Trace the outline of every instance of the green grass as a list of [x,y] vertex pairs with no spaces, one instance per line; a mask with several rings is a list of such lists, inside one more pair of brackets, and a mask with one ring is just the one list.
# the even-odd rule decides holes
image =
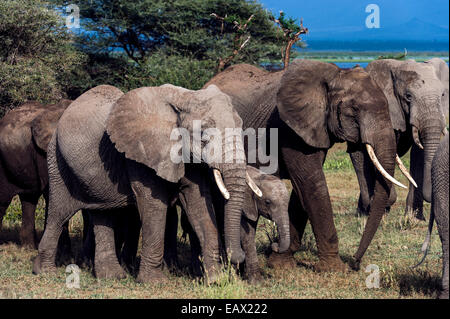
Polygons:
[[[302,249],[295,254],[296,267],[282,270],[268,269],[265,251],[271,246],[269,237],[273,236],[273,225],[261,218],[256,237],[257,248],[264,279],[259,285],[252,286],[227,269],[223,269],[217,284],[208,286],[190,276],[188,270],[190,261],[189,242],[180,236],[178,241],[181,269],[173,273],[166,272],[170,279],[169,283],[164,286],[136,283],[132,275],[122,280],[96,280],[88,270],[82,270],[80,276],[80,289],[68,289],[65,284],[66,278],[65,267],[60,267],[57,274],[33,276],[31,272],[33,259],[38,253],[34,250],[28,250],[18,246],[18,228],[20,224],[20,206],[16,201],[9,207],[3,230],[0,234],[0,298],[161,298],[317,298],[433,298],[440,281],[442,262],[441,246],[437,231],[433,233],[430,253],[422,266],[417,269],[410,269],[421,257],[420,249],[426,233],[427,223],[404,215],[405,201],[407,190],[398,189],[398,201],[384,218],[376,235],[363,260],[360,272],[336,273],[314,273],[312,266],[318,259],[314,237],[309,223],[302,244]],[[349,160],[344,147],[340,144],[331,150],[325,164],[325,172],[330,191],[339,239],[340,253],[344,261],[348,261],[357,248],[366,219],[354,216],[359,192],[355,174],[349,166]],[[70,229],[74,253],[79,252],[81,241],[82,217],[78,214],[71,220]],[[367,289],[365,282],[368,275],[364,270],[370,264],[378,265],[380,272],[380,289]],[[37,215],[39,234],[42,233],[43,202],[40,203]],[[403,183],[407,183],[406,179],[397,172],[395,176]],[[428,216],[430,207],[426,203],[424,215]]]

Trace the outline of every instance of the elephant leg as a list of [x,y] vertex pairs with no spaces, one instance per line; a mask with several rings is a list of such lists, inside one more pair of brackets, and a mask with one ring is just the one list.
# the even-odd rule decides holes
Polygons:
[[[71,264],[72,260],[71,242],[69,232],[69,223],[68,221],[69,217],[62,227],[62,232],[59,238],[58,242],[56,258],[56,263],[58,266]],[[44,234],[46,229],[47,225],[49,206],[49,184],[44,188],[43,194],[45,201],[45,213]],[[67,202],[69,204],[72,200],[69,195]],[[60,195],[61,199],[63,195]]]
[[293,189],[290,197],[288,209],[290,225],[290,243],[289,250],[284,253],[279,253],[271,252],[271,253],[268,259],[268,263],[269,267],[274,268],[293,268],[296,266],[296,262],[293,257],[294,253],[300,249],[303,236],[308,219],[308,215],[301,203],[301,193],[299,197]]
[[167,216],[165,236],[164,257],[164,261],[168,268],[172,270],[178,267],[177,248],[177,243],[178,221],[178,215],[177,208],[175,204],[168,206]]
[[[439,298],[444,299],[449,299],[449,245],[448,230],[447,232],[447,236],[445,239],[442,235],[441,237],[443,252],[443,262],[442,281],[442,290],[439,295]],[[448,218],[447,220],[447,230],[448,228]]]
[[[439,294],[439,298],[444,299],[449,299],[449,223],[448,214],[449,210],[448,205],[448,166],[447,168],[446,176],[439,176],[436,178],[437,182],[433,182],[433,186],[436,190],[433,196],[432,208],[435,218],[442,246],[442,262],[443,266],[442,271],[442,289]],[[446,183],[441,182],[447,178]],[[446,164],[448,165],[448,160]]]
[[187,216],[183,209],[180,219],[183,231],[188,234],[189,238],[191,254],[191,263],[190,268],[191,272],[194,277],[201,277],[203,273],[201,259],[201,246],[200,242],[189,221]]
[[182,184],[180,196],[180,200],[189,222],[197,236],[201,246],[205,275],[207,283],[212,283],[216,281],[218,277],[220,257],[220,253],[219,249],[220,243],[219,234],[216,222],[216,217],[212,202],[210,190],[211,186],[209,182],[206,178],[208,175],[208,170],[204,168],[197,168],[187,167],[185,176],[181,181]]
[[241,223],[241,244],[244,251],[246,255],[245,264],[245,274],[248,280],[251,284],[255,284],[261,280],[261,274],[259,266],[256,248],[255,239],[256,229],[258,221],[251,221],[242,216]]
[[220,255],[219,248],[219,236],[217,227],[215,221],[215,216],[211,201],[209,201],[204,197],[200,196],[200,191],[197,184],[192,184],[188,187],[184,187],[180,196],[180,201],[186,213],[187,218],[193,230],[191,234],[195,233],[196,236],[190,235],[190,241],[194,241],[194,247],[196,246],[195,237],[196,237],[200,245],[203,258],[203,262],[206,280],[208,284],[215,282],[217,279],[219,268]]
[[40,195],[41,194],[20,194],[19,196],[22,206],[22,223],[20,231],[20,237],[21,245],[29,248],[36,249],[38,242],[35,229],[35,212],[36,208]]
[[95,246],[94,271],[97,278],[114,279],[121,279],[126,277],[125,271],[123,270],[118,261],[116,251],[113,224],[113,213],[109,212],[97,212],[99,211],[90,213],[90,218],[94,226]]
[[359,216],[368,216],[370,209],[370,203],[373,193],[375,185],[374,174],[372,166],[368,157],[366,153],[359,149],[349,153],[350,157],[356,173],[360,189],[360,193],[358,201],[358,205],[356,213]]
[[167,276],[162,272],[164,249],[164,241],[167,209],[169,202],[169,195],[173,188],[165,181],[157,176],[154,171],[138,163],[129,161],[127,163],[129,176],[132,190],[134,194],[142,225],[142,245],[139,272],[136,281],[144,283],[163,283],[167,281]]
[[94,264],[95,250],[95,238],[92,220],[90,216],[92,212],[89,210],[84,209],[82,212],[83,220],[83,243],[81,255],[80,259],[78,262],[82,267],[87,268],[92,268]]
[[425,220],[423,213],[423,197],[422,193],[423,185],[423,179],[424,157],[424,152],[417,147],[417,145],[413,144],[411,149],[410,156],[410,173],[413,178],[419,187],[415,188],[411,183],[409,186],[409,190],[406,201],[406,209],[405,213],[411,213],[415,214],[416,218],[421,220]]
[[120,254],[120,260],[121,264],[125,266],[133,274],[136,266],[136,258],[138,247],[140,235],[141,227],[141,223],[138,212],[135,207],[126,207],[127,213],[122,213],[121,219],[127,218],[123,223],[127,225],[124,237],[124,241],[121,253]]
[[[283,145],[281,149],[284,162],[289,173],[293,187],[296,193],[301,195],[302,204],[308,214],[316,240],[319,258],[319,262],[314,267],[316,271],[346,271],[347,268],[340,258],[338,247],[338,237],[333,218],[333,211],[324,173],[322,169],[322,164],[325,158],[325,152],[311,149],[306,145]],[[297,138],[295,143],[302,143]],[[295,141],[283,141],[289,143],[291,143]]]
[[76,212],[79,209],[74,209],[66,210],[60,213],[56,209],[53,213],[52,207],[49,207],[49,213],[44,233],[39,245],[38,250],[39,252],[33,263],[33,273],[36,274],[51,272],[56,272],[56,267],[55,263],[57,252],[64,226],[68,221]]

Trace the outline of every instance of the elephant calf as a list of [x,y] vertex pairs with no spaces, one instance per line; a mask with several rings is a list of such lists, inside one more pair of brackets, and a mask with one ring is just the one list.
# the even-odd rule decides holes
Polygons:
[[[261,171],[251,166],[247,166],[247,172],[262,192],[262,197],[256,196],[249,187],[245,193],[245,199],[242,211],[243,215],[241,219],[241,244],[246,256],[245,263],[245,274],[250,283],[256,283],[260,278],[260,270],[258,264],[257,254],[255,242],[255,238],[258,221],[260,216],[264,217],[275,222],[277,226],[279,237],[279,243],[272,243],[272,250],[283,252],[288,249],[290,242],[289,217],[288,213],[289,193],[283,181],[275,176],[265,174]],[[169,210],[166,234],[166,242],[165,259],[167,264],[172,265],[176,259],[176,241],[177,219],[176,210]],[[192,256],[192,266],[194,274],[199,274],[201,266],[199,257],[202,251],[199,241],[190,224],[182,213],[182,225],[185,232],[189,234]],[[224,205],[222,196],[219,194],[213,194],[213,199],[217,222],[223,241],[223,209]],[[203,251],[203,259],[208,258]]]
[[443,265],[442,286],[442,290],[439,295],[439,298],[444,299],[449,299],[449,137],[448,133],[442,141],[433,159],[431,171],[432,187],[432,205],[427,237],[423,245],[422,250],[425,254],[422,260],[416,267],[422,263],[426,256],[429,246],[434,219],[436,219],[437,226],[442,245],[443,255]]

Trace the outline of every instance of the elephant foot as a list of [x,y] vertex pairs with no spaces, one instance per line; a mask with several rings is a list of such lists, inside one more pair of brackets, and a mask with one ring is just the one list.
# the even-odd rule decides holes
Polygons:
[[149,267],[149,268],[144,271],[145,270],[140,270],[137,278],[137,282],[142,283],[160,284],[164,284],[168,283],[168,279],[166,275],[163,272],[161,268],[157,268]]
[[33,264],[32,273],[36,275],[47,273],[56,273],[57,271],[56,265],[53,263],[43,263],[41,260],[40,255],[36,256],[33,262]]
[[95,274],[96,278],[101,279],[116,279],[118,280],[126,278],[126,273],[122,267],[117,263],[118,264],[110,264],[109,262],[109,264],[97,266],[94,267],[95,271]]
[[66,239],[60,238],[58,245],[56,257],[56,265],[59,266],[65,266],[73,263],[73,255],[72,255],[70,239]]
[[171,256],[169,257],[164,258],[164,267],[168,269],[168,270],[172,272],[179,268],[180,268],[179,265],[178,258],[176,257]]
[[314,271],[319,272],[348,272],[349,270],[348,266],[341,260],[339,256],[336,257],[320,258],[319,262],[314,265]]
[[83,254],[77,258],[76,263],[80,268],[85,269],[92,269],[94,265],[93,260],[93,258],[88,256],[84,254]]
[[37,237],[35,233],[29,234],[30,233],[25,234],[21,233],[20,236],[20,238],[21,246],[25,248],[34,250],[38,248],[38,242]]
[[424,215],[423,216],[423,212],[419,211],[415,214],[415,218],[422,221],[426,221],[426,219]]
[[203,277],[202,264],[198,258],[192,260],[190,268],[193,277]]
[[204,275],[204,278],[206,285],[211,285],[215,283],[219,280],[219,271],[218,271],[215,269],[211,269],[207,271],[206,271]]
[[263,280],[263,278],[259,270],[257,271],[253,271],[247,274],[247,279],[248,283],[252,285],[256,285],[262,282]]
[[275,269],[291,269],[296,267],[297,266],[297,262],[296,262],[292,252],[288,251],[289,252],[282,253],[278,253],[272,252],[269,257],[267,262],[269,267]]

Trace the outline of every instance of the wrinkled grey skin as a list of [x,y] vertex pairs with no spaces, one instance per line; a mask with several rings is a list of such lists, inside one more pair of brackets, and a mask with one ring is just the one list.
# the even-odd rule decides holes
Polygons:
[[[283,181],[277,177],[265,174],[261,171],[251,166],[247,166],[247,171],[264,195],[260,198],[252,192],[250,188],[246,189],[241,222],[241,243],[246,255],[245,266],[245,274],[250,283],[257,283],[260,279],[260,270],[258,262],[255,240],[256,229],[258,224],[259,217],[262,216],[275,222],[279,236],[278,242],[272,245],[275,250],[284,251],[288,249],[290,243],[288,205],[289,201],[289,193]],[[184,231],[189,235],[191,246],[191,256],[192,270],[195,275],[201,275],[200,255],[205,261],[209,258],[205,253],[193,228],[189,220],[182,214],[181,220]],[[168,217],[166,236],[166,243],[165,258],[166,262],[169,266],[173,266],[177,264],[177,259],[176,242],[178,219],[176,209],[173,209],[168,212]],[[217,220],[217,224],[220,230],[221,237],[223,242],[223,198],[217,190],[214,190],[214,204]],[[227,260],[225,251],[222,255],[225,261]],[[207,278],[208,273],[205,270]]]
[[[101,260],[100,254],[95,254],[96,250],[95,241],[95,233],[104,239],[97,238],[99,245],[98,249],[103,250],[113,250],[109,243],[105,242],[114,236],[115,250],[120,265],[130,272],[133,276],[136,272],[137,266],[137,261],[136,257],[141,228],[139,213],[134,206],[131,206],[100,213],[109,215],[106,221],[109,227],[101,229],[94,229],[94,227],[93,220],[96,216],[91,216],[97,213],[87,210],[83,210],[83,246],[81,255],[77,261],[77,264],[84,268],[91,268],[97,278],[103,278],[108,276],[107,269],[101,269],[95,266],[95,257]],[[113,231],[113,235],[110,234],[111,228]]]
[[[445,80],[445,62],[439,59],[433,59],[424,63],[419,63],[412,60],[402,61],[386,59],[372,62],[365,68],[377,84],[383,89],[388,101],[391,120],[397,138],[397,154],[402,157],[411,147],[410,166],[410,172],[417,184],[417,189],[410,183],[408,196],[406,202],[406,210],[415,212],[418,218],[423,219],[423,200],[430,202],[431,198],[431,162],[439,144],[440,138],[445,126],[444,108],[448,108],[448,66],[447,70],[447,80]],[[360,196],[358,204],[358,213],[367,215],[372,201],[374,184],[370,171],[370,161],[366,153],[358,150],[350,153],[360,186]],[[392,188],[387,210],[396,200],[395,188]],[[413,130],[418,129],[418,140],[414,140]],[[419,149],[419,143],[423,144],[424,150]]]
[[[243,121],[244,129],[254,128],[278,129],[279,174],[281,178],[289,178],[293,187],[289,207],[291,244],[288,253],[281,258],[283,263],[291,262],[293,253],[299,248],[307,221],[310,220],[316,241],[319,260],[314,266],[315,271],[336,271],[343,272],[348,270],[339,255],[339,241],[333,218],[332,206],[323,169],[323,165],[328,149],[337,142],[352,142],[357,148],[365,149],[365,145],[372,145],[381,164],[389,174],[393,174],[395,166],[396,141],[392,125],[389,120],[388,102],[383,92],[362,68],[340,69],[335,65],[316,61],[297,59],[290,64],[286,71],[268,72],[254,66],[243,64],[231,66],[211,79],[204,87],[214,84],[232,98],[233,104]],[[349,263],[354,269],[358,269],[363,256],[379,226],[390,192],[390,183],[383,178],[379,172],[375,172],[375,194],[369,218],[357,251]],[[248,163],[257,167],[265,166],[259,164]],[[249,147],[249,153],[255,151]]]
[[[37,102],[28,102],[8,112],[0,121],[0,231],[2,227],[2,220],[13,197],[18,194],[22,205],[22,225],[20,231],[20,240],[22,245],[36,249],[38,242],[35,229],[35,209],[41,194],[46,200],[46,212],[48,201],[48,177],[46,161],[48,143],[55,129],[57,121],[65,109],[72,102],[69,100],[62,100],[56,104],[43,105]],[[67,228],[65,228],[62,244],[69,250],[70,243],[68,235]]]
[[[142,225],[142,247],[139,272],[137,280],[141,282],[166,281],[161,269],[163,254],[166,213],[169,200],[178,190],[179,184],[186,184],[182,191],[187,201],[203,214],[209,214],[208,199],[208,188],[199,174],[191,173],[195,168],[188,168],[183,162],[175,163],[170,157],[171,148],[180,141],[169,139],[173,129],[177,127],[186,128],[191,136],[193,120],[202,120],[202,130],[211,127],[218,128],[224,137],[225,128],[241,128],[242,122],[233,109],[229,98],[215,87],[206,90],[192,91],[170,85],[136,89],[125,94],[111,86],[104,85],[89,90],[72,103],[62,116],[48,148],[48,161],[50,192],[48,220],[44,234],[39,246],[39,253],[34,262],[33,273],[54,271],[56,243],[61,233],[61,225],[72,217],[78,209],[109,210],[135,205],[139,212]],[[236,231],[232,223],[240,220],[241,210],[245,186],[245,163],[221,164],[206,160],[209,166],[220,171],[230,195],[225,207],[226,221],[228,225],[228,242],[237,260],[244,257],[240,247],[234,248],[231,238],[239,233],[239,223]],[[96,250],[96,267],[104,270],[104,277],[123,278],[123,271],[118,262],[114,247],[114,240],[111,221],[106,214],[92,214],[97,247],[106,246]],[[245,162],[245,156],[239,143],[228,145],[222,140],[223,149],[234,150]],[[187,145],[183,145],[192,157],[201,158],[197,150]]]
[[433,226],[434,218],[436,222],[442,246],[443,256],[442,289],[439,294],[438,297],[442,299],[449,299],[449,136],[447,135],[442,141],[432,162],[432,170],[431,174],[432,182],[432,196],[431,211],[427,237],[422,247],[424,254],[423,258],[416,267],[420,265],[424,261],[430,246],[431,233]]

